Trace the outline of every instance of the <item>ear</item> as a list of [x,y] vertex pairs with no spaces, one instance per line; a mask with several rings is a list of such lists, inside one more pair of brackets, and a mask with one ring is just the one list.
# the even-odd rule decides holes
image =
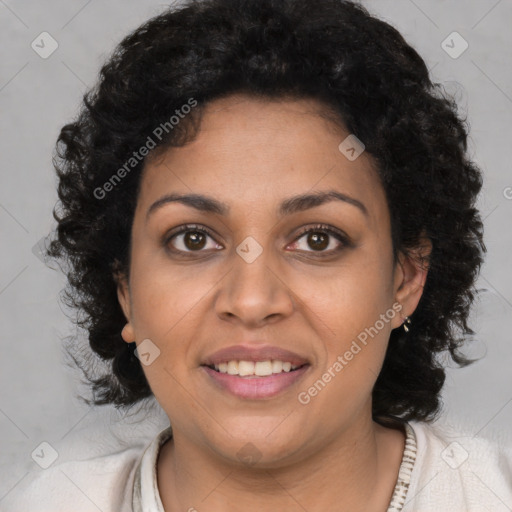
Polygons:
[[117,286],[117,294],[118,300],[127,322],[121,332],[121,335],[124,341],[128,343],[135,341],[135,334],[132,322],[132,318],[130,292],[128,279],[125,273],[119,269],[118,261],[114,266],[113,276]]
[[394,317],[392,321],[392,328],[399,327],[403,323],[405,316],[411,316],[415,310],[422,296],[429,268],[429,259],[432,249],[432,243],[426,236],[422,236],[419,245],[412,250],[408,250],[408,254],[400,253],[398,261],[395,268],[395,277],[394,281],[395,301],[399,302],[402,306],[400,314]]

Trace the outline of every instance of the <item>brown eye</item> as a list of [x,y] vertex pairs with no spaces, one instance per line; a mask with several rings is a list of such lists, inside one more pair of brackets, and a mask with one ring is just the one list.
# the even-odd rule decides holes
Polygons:
[[[346,247],[351,247],[352,245],[349,238],[343,232],[326,225],[318,225],[313,227],[305,228],[296,240],[293,245],[295,249],[306,252],[323,254],[327,255],[335,253],[340,251]],[[301,243],[302,238],[306,241]]]
[[184,234],[183,242],[186,247],[191,250],[196,250],[201,249],[205,246],[206,240],[206,235],[200,232],[196,231],[189,231]]
[[329,243],[329,235],[324,233],[318,232],[308,232],[307,242],[311,248],[315,250],[315,251],[319,251],[323,250],[328,247]]
[[220,249],[223,247],[215,242],[211,233],[205,228],[201,226],[187,225],[173,232],[164,239],[164,246],[174,253],[206,252],[202,249],[208,249],[208,239],[211,239],[210,245],[209,249]]

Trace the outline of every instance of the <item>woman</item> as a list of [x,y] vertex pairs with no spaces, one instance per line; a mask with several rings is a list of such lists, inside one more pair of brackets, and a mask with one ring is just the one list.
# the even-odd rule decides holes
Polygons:
[[[18,503],[41,510],[227,511],[242,510],[372,511],[509,510],[512,505],[512,452],[483,439],[452,437],[431,425],[438,413],[445,372],[438,356],[446,351],[460,366],[470,363],[459,350],[471,328],[466,324],[485,247],[476,199],[483,183],[479,168],[466,156],[466,130],[453,105],[430,80],[425,63],[394,29],[351,2],[292,0],[210,0],[187,3],[153,18],[125,38],[102,69],[99,83],[86,97],[78,120],[63,127],[58,142],[59,207],[54,213],[59,226],[49,254],[67,263],[69,301],[79,311],[78,323],[88,330],[90,347],[112,370],[98,377],[77,357],[93,388],[92,403],[128,407],[154,396],[171,423],[143,450],[108,454],[80,463],[87,478],[80,483],[56,465],[31,485]],[[78,499],[47,486],[60,472],[87,497]],[[103,502],[92,495],[101,487]]]

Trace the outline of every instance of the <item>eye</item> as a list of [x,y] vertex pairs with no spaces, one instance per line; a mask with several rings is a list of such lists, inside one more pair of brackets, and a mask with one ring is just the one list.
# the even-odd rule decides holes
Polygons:
[[[213,234],[205,227],[198,225],[185,225],[164,237],[164,245],[169,248],[172,252],[178,253],[203,252],[204,248],[208,249],[207,242],[208,237],[213,239]],[[214,241],[209,248],[210,249],[220,249],[223,247]]]
[[[324,254],[332,254],[340,251],[345,247],[351,246],[351,243],[349,239],[343,232],[329,226],[323,224],[319,224],[312,227],[307,227],[302,230],[296,240],[292,245],[301,250],[308,252],[314,252]],[[301,247],[299,243],[301,239],[305,239],[305,243]],[[312,250],[308,250],[305,246],[309,246]]]
[[[291,248],[306,252],[319,253],[319,255],[336,253],[342,250],[343,248],[352,246],[349,238],[341,231],[327,225],[319,224],[314,226],[304,228],[293,243]],[[178,254],[198,252],[204,252],[203,249],[208,249],[219,250],[224,247],[213,240],[213,233],[208,229],[199,225],[185,225],[164,236],[163,245],[172,252]],[[300,240],[305,238],[305,242],[301,248]],[[212,238],[212,242],[208,248],[208,238]],[[306,243],[313,250],[308,250]]]

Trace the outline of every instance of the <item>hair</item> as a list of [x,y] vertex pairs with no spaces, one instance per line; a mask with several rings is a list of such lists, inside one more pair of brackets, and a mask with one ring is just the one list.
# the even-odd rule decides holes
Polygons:
[[[373,417],[432,421],[441,409],[440,393],[446,377],[440,355],[445,352],[461,367],[471,363],[460,351],[467,335],[475,333],[468,325],[468,315],[476,293],[474,286],[485,252],[482,220],[474,204],[482,186],[481,170],[467,157],[467,124],[458,114],[456,102],[431,80],[424,61],[395,28],[369,14],[361,5],[341,0],[317,0],[312,8],[310,0],[191,0],[156,15],[124,38],[101,68],[99,80],[85,95],[75,120],[61,128],[53,161],[58,177],[58,202],[53,212],[57,225],[47,255],[64,263],[68,281],[63,298],[76,312],[75,323],[87,332],[90,349],[72,358],[86,376],[94,405],[109,404],[126,408],[153,395],[135,352],[135,343],[124,343],[120,333],[126,321],[117,298],[117,275],[129,275],[131,228],[145,159],[134,155],[152,139],[158,149],[186,144],[197,134],[204,106],[211,101],[237,92],[268,100],[287,98],[316,99],[337,115],[341,123],[364,143],[366,152],[374,159],[390,211],[393,254],[412,254],[425,234],[432,244],[425,287],[407,334],[402,327],[392,330],[383,365],[373,390]],[[172,127],[169,118],[194,100],[198,106]],[[101,360],[106,366],[104,373],[94,376],[90,366]]]

